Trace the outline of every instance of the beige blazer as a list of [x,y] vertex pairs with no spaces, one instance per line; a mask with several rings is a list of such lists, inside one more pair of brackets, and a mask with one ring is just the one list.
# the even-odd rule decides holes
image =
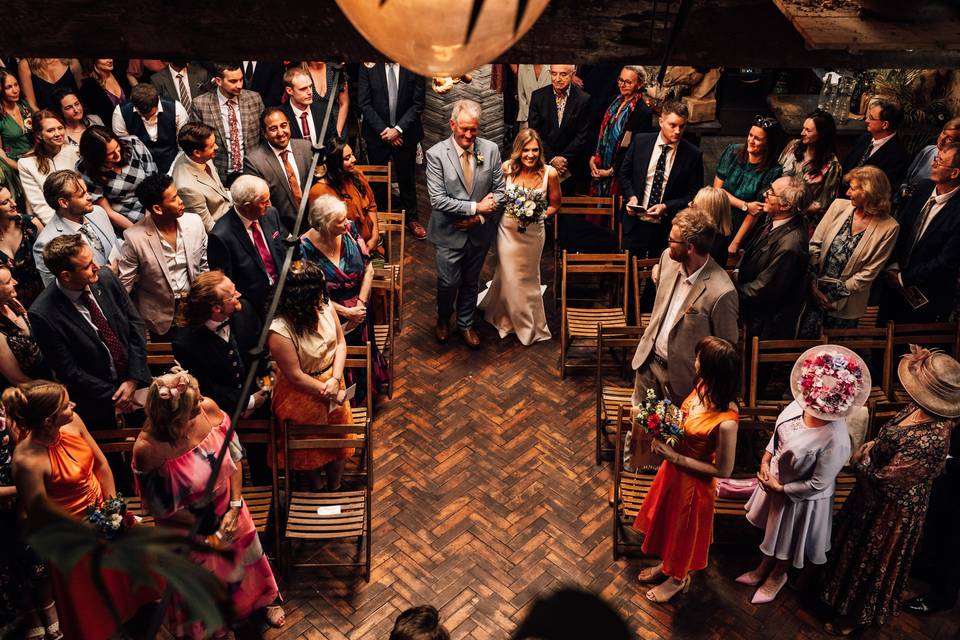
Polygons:
[[[119,278],[126,291],[130,294],[137,309],[149,330],[156,334],[165,334],[171,327],[174,317],[174,283],[164,256],[160,236],[150,213],[139,222],[124,231],[124,241],[120,251],[119,268]],[[200,217],[191,213],[185,213],[178,221],[181,239],[185,247],[188,278],[188,283],[192,284],[197,275],[208,270],[207,253],[207,235]]]
[[[828,313],[835,318],[858,319],[864,314],[867,306],[871,285],[889,259],[894,249],[899,232],[898,222],[888,214],[873,216],[840,275],[850,295],[837,301],[835,311]],[[810,267],[813,273],[819,276],[823,274],[826,254],[843,225],[853,211],[853,205],[847,199],[835,199],[819,222],[809,243]]]
[[671,389],[677,398],[683,398],[693,389],[694,375],[695,347],[700,340],[709,335],[716,336],[736,344],[738,337],[738,296],[735,286],[725,271],[710,257],[683,304],[682,310],[671,328],[662,327],[679,276],[682,277],[681,265],[670,258],[668,249],[662,253],[659,265],[659,283],[650,321],[640,341],[632,362],[633,369],[638,369],[650,360],[654,351],[654,343],[661,329],[669,331],[668,354],[668,371]]
[[21,157],[17,162],[17,166],[24,193],[26,208],[26,213],[38,217],[44,225],[49,224],[55,212],[46,202],[43,195],[43,186],[46,179],[53,172],[59,170],[75,170],[79,156],[78,147],[70,144],[64,144],[58,154],[52,158],[47,172],[42,172],[38,165],[38,159],[33,155]]
[[212,162],[208,162],[213,176],[208,174],[189,159],[185,154],[181,153],[176,158],[171,168],[170,172],[186,210],[199,216],[203,222],[205,229],[209,234],[217,220],[230,210],[232,202],[229,190],[224,186]]

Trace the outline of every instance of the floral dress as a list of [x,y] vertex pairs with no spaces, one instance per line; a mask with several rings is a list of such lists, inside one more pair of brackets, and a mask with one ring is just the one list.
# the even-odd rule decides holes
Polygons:
[[[865,231],[854,234],[852,230],[853,213],[851,214],[836,235],[824,258],[824,265],[819,277],[839,279]],[[856,328],[858,319],[844,319],[831,316],[818,307],[813,301],[808,301],[800,322],[800,338],[816,338],[820,336],[823,328]],[[820,284],[819,288],[833,303],[849,294],[843,284]]]
[[911,403],[881,429],[867,457],[851,464],[858,477],[857,483],[836,519],[833,540],[833,554],[826,573],[827,581],[821,598],[841,615],[853,617],[853,622],[860,625],[881,625],[892,615],[899,614],[900,598],[907,581],[915,551],[921,536],[933,481],[943,470],[949,449],[951,432],[958,420],[934,419],[920,424],[901,426],[901,422],[918,408]]
[[808,160],[797,160],[794,151],[799,140],[793,140],[786,147],[780,157],[779,162],[783,168],[783,176],[799,176],[805,183],[817,208],[817,213],[811,221],[814,227],[836,197],[841,185],[843,173],[842,167],[835,155],[831,155],[822,167],[811,167]]
[[19,225],[22,232],[22,239],[19,246],[13,256],[9,256],[0,249],[0,263],[8,267],[13,277],[17,282],[16,290],[18,299],[24,307],[29,308],[35,299],[44,290],[44,284],[36,265],[33,249],[38,233],[36,226],[24,218]]

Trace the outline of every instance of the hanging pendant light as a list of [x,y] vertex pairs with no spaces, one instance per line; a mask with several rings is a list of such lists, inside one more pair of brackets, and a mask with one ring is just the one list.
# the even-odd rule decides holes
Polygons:
[[424,76],[459,76],[493,59],[504,52],[529,30],[549,4],[549,0],[336,0],[340,8],[358,31],[375,47],[389,59]]

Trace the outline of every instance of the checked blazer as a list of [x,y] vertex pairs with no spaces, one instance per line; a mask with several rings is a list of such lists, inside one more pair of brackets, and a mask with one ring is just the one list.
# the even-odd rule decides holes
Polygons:
[[[218,149],[214,158],[214,165],[221,179],[225,181],[229,173],[229,143],[222,116],[218,97],[219,89],[195,97],[192,103],[191,120],[201,122],[213,128]],[[260,144],[260,115],[264,109],[263,101],[258,93],[243,89],[239,97],[239,124],[241,128],[243,141],[241,152],[243,154]]]

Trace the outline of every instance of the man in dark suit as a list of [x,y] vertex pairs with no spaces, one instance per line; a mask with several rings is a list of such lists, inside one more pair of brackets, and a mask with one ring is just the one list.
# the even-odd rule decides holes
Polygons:
[[157,90],[161,98],[180,102],[189,113],[194,98],[208,92],[210,89],[208,72],[202,66],[189,64],[186,60],[166,60],[167,67],[153,74],[150,78],[150,82]]
[[894,191],[901,184],[910,163],[910,157],[897,131],[903,119],[903,111],[898,103],[882,98],[876,98],[870,102],[866,116],[867,133],[859,137],[842,164],[844,175],[857,166],[871,165],[881,169],[887,176]]
[[247,60],[242,60],[244,87],[259,94],[265,106],[276,106],[280,104],[283,92],[283,80],[284,68],[282,63]]
[[[401,205],[406,214],[406,224],[416,239],[425,239],[426,231],[418,219],[415,167],[417,145],[423,137],[421,118],[425,105],[425,78],[401,67],[396,63],[377,63],[370,67],[360,65],[358,79],[358,101],[363,119],[362,133],[370,164],[384,165],[391,160],[399,185]],[[374,192],[382,211],[386,209],[386,186],[376,182]]]
[[278,278],[284,255],[283,236],[287,233],[281,223],[276,209],[270,206],[270,193],[268,184],[261,178],[250,175],[240,175],[231,187],[231,195],[234,207],[216,223],[208,238],[208,261],[211,269],[219,269],[233,281],[241,284],[245,296],[260,319],[264,318],[269,295]]
[[[283,80],[287,100],[280,107],[287,116],[290,124],[291,138],[305,140],[318,147],[320,132],[323,124],[324,110],[314,103],[314,89],[312,77],[308,71],[301,67],[297,66],[289,69],[284,73]],[[331,111],[331,121],[328,125],[324,138],[329,139],[336,135],[336,124],[334,115]]]
[[932,164],[930,180],[920,181],[898,215],[901,230],[889,265],[883,275],[885,290],[881,304],[882,320],[892,319],[896,322],[923,322],[946,321],[951,312],[960,264],[960,198],[957,193],[960,182],[960,144],[949,144],[940,149]]
[[809,261],[807,228],[802,213],[809,204],[810,197],[801,179],[797,177],[782,177],[772,183],[765,197],[762,217],[744,240],[745,249],[737,268],[736,284],[740,302],[741,319],[749,335],[765,339],[789,339],[794,337],[803,299],[804,283]]
[[115,414],[134,411],[133,396],[135,389],[149,385],[151,377],[147,364],[143,322],[121,284],[109,269],[100,269],[93,260],[93,253],[81,236],[77,234],[56,237],[44,248],[44,261],[56,278],[56,284],[46,288],[30,308],[29,316],[37,342],[58,380],[66,386],[78,412],[91,430],[116,428]]
[[264,140],[258,147],[252,149],[246,154],[244,162],[244,173],[260,177],[266,181],[269,186],[271,202],[279,213],[281,222],[287,230],[292,231],[308,180],[313,151],[311,144],[304,139],[292,139],[288,116],[279,107],[268,107],[261,116],[261,129]]
[[673,217],[688,204],[703,185],[703,156],[699,148],[681,138],[689,116],[686,106],[678,102],[666,102],[658,121],[660,132],[634,136],[620,166],[618,177],[628,207],[622,214],[622,228],[625,248],[638,257],[651,257],[660,255],[666,247]]
[[556,168],[562,179],[566,176],[572,176],[572,181],[565,181],[565,190],[574,193],[574,188],[585,180],[587,156],[589,152],[590,110],[590,95],[571,83],[576,67],[572,65],[550,65],[551,86],[539,88],[531,94],[528,126],[539,133],[543,142],[543,153],[546,161]]

